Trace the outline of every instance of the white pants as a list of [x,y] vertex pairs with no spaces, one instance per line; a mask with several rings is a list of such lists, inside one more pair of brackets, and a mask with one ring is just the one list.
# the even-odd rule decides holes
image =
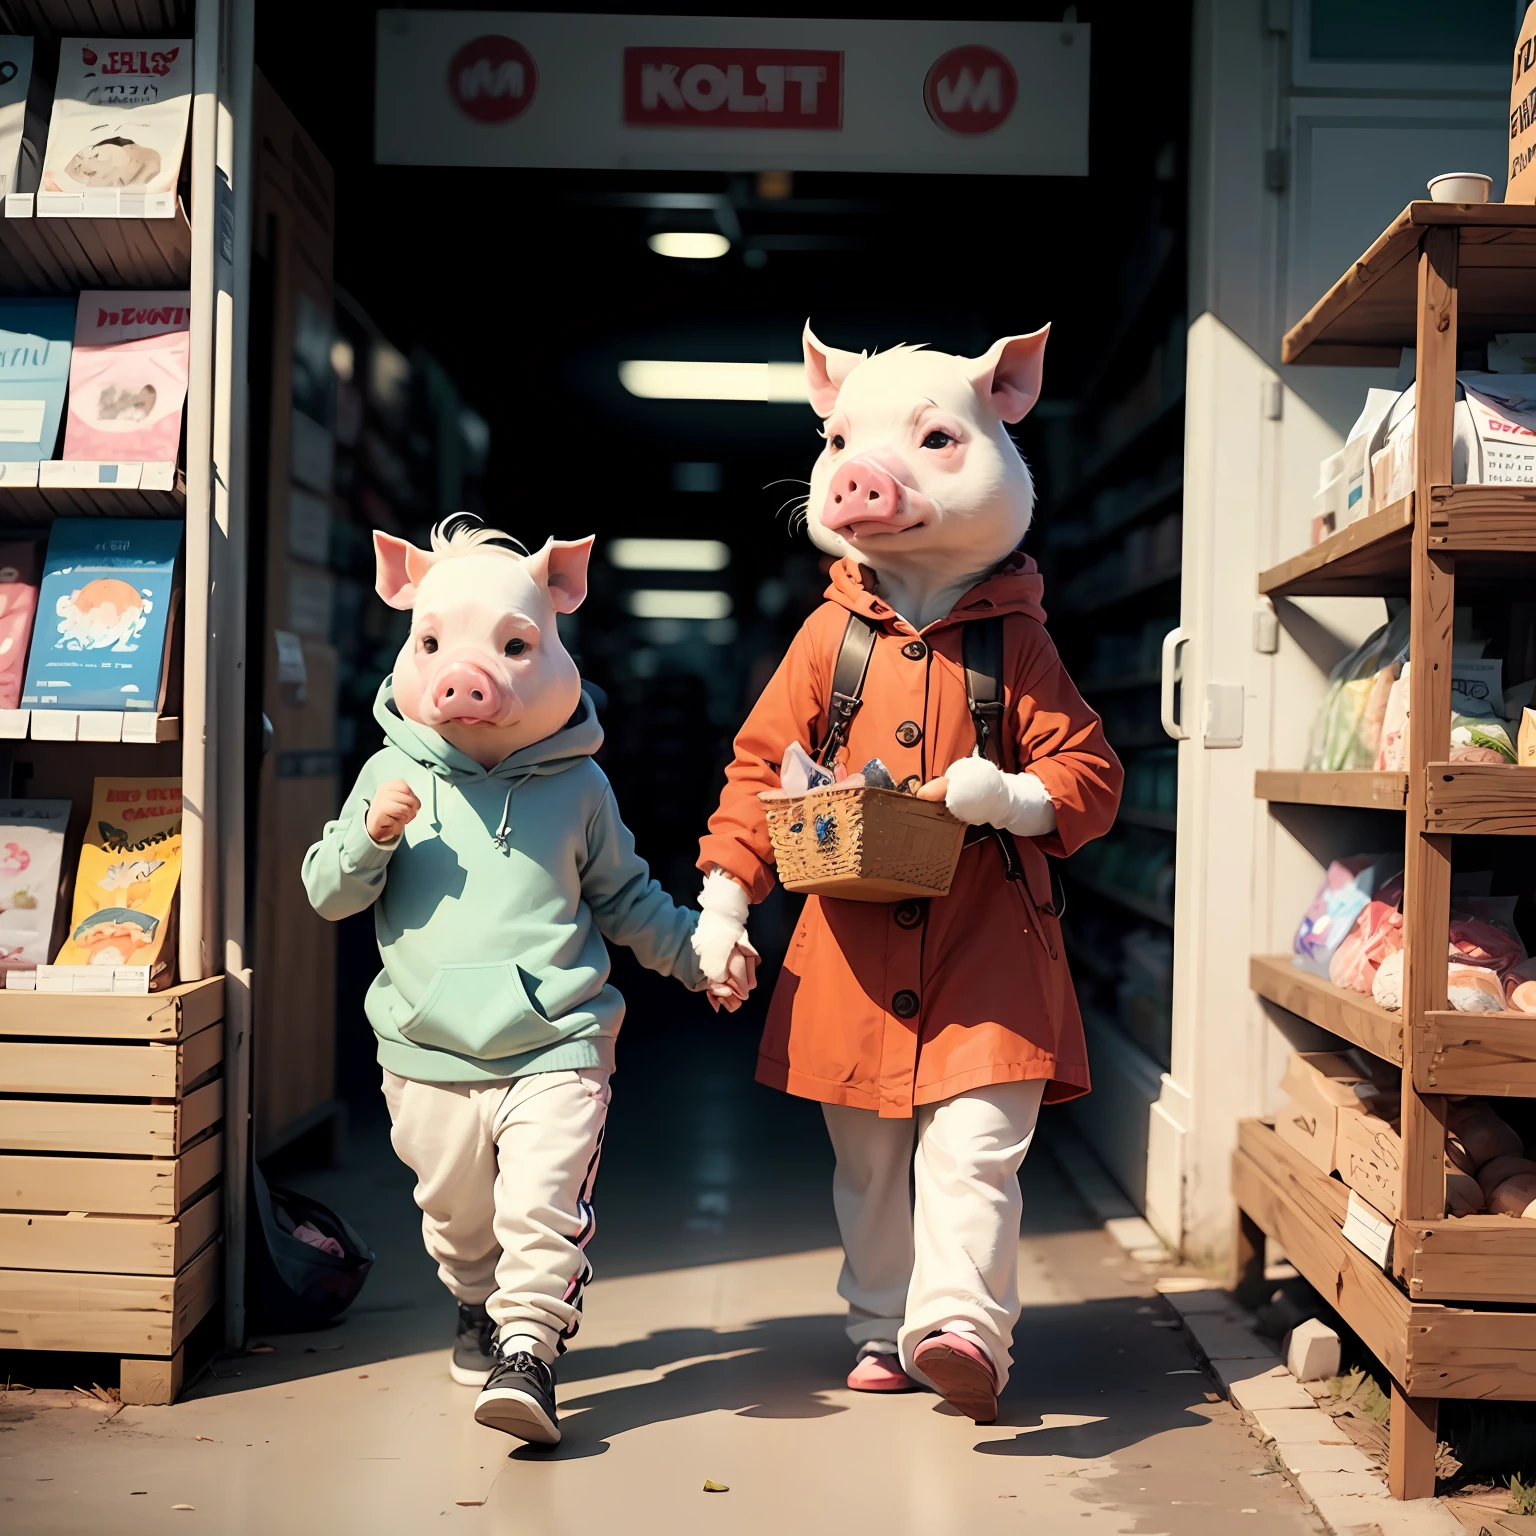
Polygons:
[[1001,1391],[1011,1363],[1012,1332],[1019,1316],[1017,1261],[1022,1203],[1017,1173],[1031,1142],[1046,1083],[1038,1080],[990,1086],[918,1108],[913,1119],[880,1118],[875,1112],[834,1105],[822,1106],[836,1156],[834,1204],[846,1256],[837,1290],[849,1304],[848,1335],[855,1344],[894,1340],[904,1368],[913,1375],[912,1350],[929,1334],[956,1322],[980,1341],[994,1362]]
[[503,1342],[511,1340],[553,1364],[562,1340],[574,1335],[580,1322],[583,1290],[592,1275],[584,1250],[596,1226],[591,1202],[610,1094],[606,1070],[564,1070],[487,1083],[433,1083],[404,1079],[385,1070],[382,1085],[392,1121],[391,1144],[416,1176],[415,1201],[423,1213],[423,1238],[445,1286],[461,1303],[485,1304]]

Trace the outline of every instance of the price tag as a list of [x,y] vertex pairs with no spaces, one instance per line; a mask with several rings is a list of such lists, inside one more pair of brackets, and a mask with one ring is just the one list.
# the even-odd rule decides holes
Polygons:
[[1346,1219],[1342,1230],[1346,1239],[1385,1271],[1389,1263],[1394,1226],[1390,1220],[1379,1213],[1356,1193],[1350,1191]]

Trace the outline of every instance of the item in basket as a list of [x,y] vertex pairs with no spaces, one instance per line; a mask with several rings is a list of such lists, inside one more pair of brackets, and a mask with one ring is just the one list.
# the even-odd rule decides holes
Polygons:
[[38,596],[40,546],[35,540],[0,543],[0,710],[17,709],[21,697],[29,640],[32,632]]
[[57,444],[69,378],[75,317],[75,303],[67,298],[0,298],[0,462],[33,463],[52,457]]
[[190,115],[192,82],[192,45],[190,40],[71,38],[60,41],[59,66],[38,201],[38,214],[137,217],[172,217]]
[[69,933],[54,962],[58,966],[148,966],[152,987],[170,984],[174,960],[174,913],[181,869],[182,790],[180,778],[97,778],[77,870]]
[[155,714],[161,706],[165,686],[170,612],[175,598],[175,572],[183,525],[174,521],[92,518],[56,520],[49,541],[22,700],[23,706],[36,709],[101,710]]
[[80,294],[69,378],[69,398],[63,458],[67,461],[173,463],[178,455],[190,355],[190,294],[186,291],[127,292],[87,291]]
[[832,774],[815,762],[798,741],[793,741],[785,748],[780,767],[781,786],[790,795],[802,795],[812,788],[829,785],[835,782]]
[[52,940],[67,825],[72,805],[68,800],[0,799],[0,972],[32,969],[47,962]]
[[1322,886],[1305,913],[1294,940],[1295,965],[1324,978],[1328,977],[1331,957],[1348,936],[1377,886],[1401,872],[1401,860],[1389,855],[1366,854],[1331,862]]
[[866,786],[872,788],[894,790],[896,786],[894,779],[883,761],[877,757],[870,759],[858,772]]

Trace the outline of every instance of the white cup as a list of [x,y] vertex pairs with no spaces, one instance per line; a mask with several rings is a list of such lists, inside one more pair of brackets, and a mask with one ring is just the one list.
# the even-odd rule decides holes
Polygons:
[[1482,173],[1460,172],[1442,174],[1429,181],[1428,188],[1431,199],[1438,203],[1480,204],[1490,201],[1492,178]]

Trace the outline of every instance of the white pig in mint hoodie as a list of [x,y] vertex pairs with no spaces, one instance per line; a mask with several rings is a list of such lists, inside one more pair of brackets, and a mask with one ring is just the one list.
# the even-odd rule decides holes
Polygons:
[[[689,941],[699,913],[677,907],[651,876],[619,814],[610,784],[593,759],[603,735],[588,693],[564,727],[485,770],[430,728],[402,717],[386,678],[373,707],[387,744],[368,761],[339,815],[305,857],[303,877],[310,900],[321,916],[335,921],[372,907],[383,969],[366,994],[365,1011],[377,1036],[379,1064],[400,1077],[429,1082],[478,1082],[556,1070],[611,1069],[625,1002],[612,984],[604,938],[630,947],[644,965],[700,991],[706,984]],[[423,806],[395,843],[379,845],[366,831],[366,812],[378,785],[404,778]]]

